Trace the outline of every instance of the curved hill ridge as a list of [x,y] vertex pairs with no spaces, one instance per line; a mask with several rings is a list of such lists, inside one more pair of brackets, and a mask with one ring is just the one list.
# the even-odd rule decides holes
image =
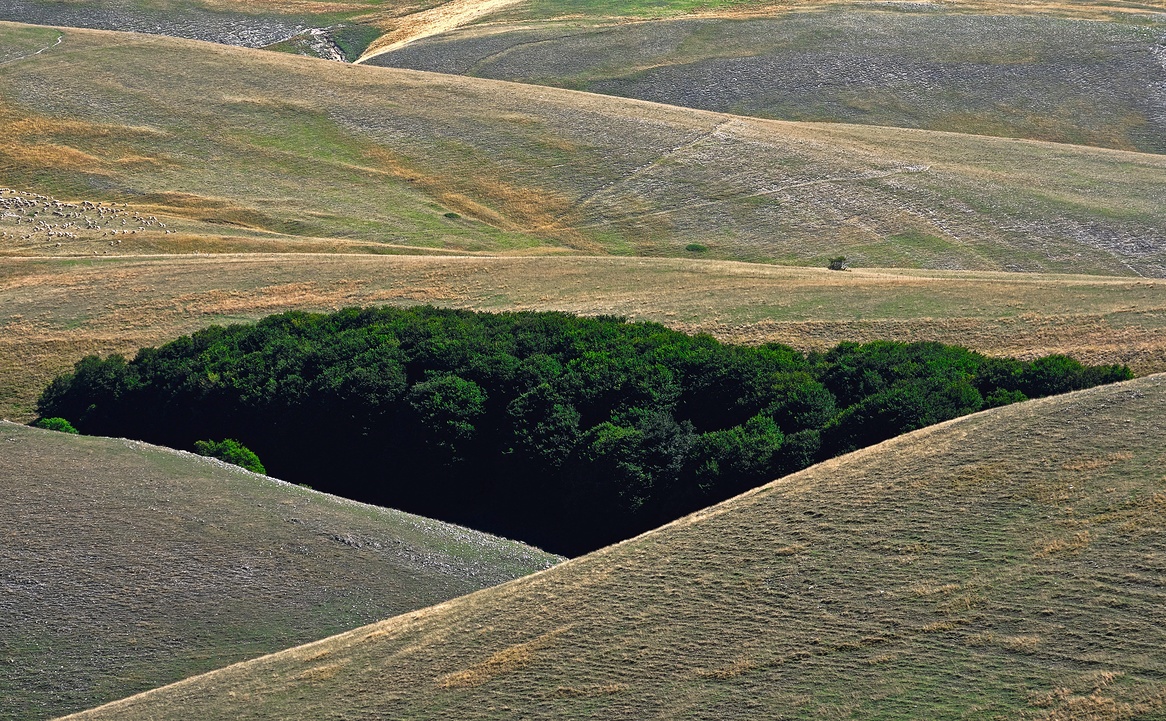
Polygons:
[[[541,248],[591,253],[683,256],[691,243],[706,246],[710,257],[820,265],[836,254],[866,266],[1166,275],[1166,156],[895,128],[761,120],[565,90],[489,80],[349,65],[177,39],[70,29],[52,50],[1,66],[0,174],[10,186],[63,200],[133,203],[116,236],[93,210],[79,211],[102,228],[93,231],[79,219],[63,239],[15,223],[0,238],[0,253],[69,254],[198,249],[318,249],[330,238],[336,249],[436,248],[489,251]],[[167,229],[139,221],[137,215],[167,219]]]
[[1166,17],[1106,22],[1049,16],[981,15],[946,8],[885,5],[775,14],[771,17],[670,19],[636,23],[526,23],[473,26],[418,42],[366,61],[372,64],[544,84],[750,116],[919,128],[1166,153]]
[[989,411],[916,432],[808,469],[631,540],[516,581],[298,648],[230,667],[80,714],[82,719],[277,718],[686,718],[713,719],[838,716],[862,718],[1155,718],[1166,705],[1166,467],[1165,374]]
[[666,3],[647,3],[642,0],[526,0],[486,19],[490,22],[518,21],[663,19],[681,16],[731,18],[752,18],[779,15],[793,11],[826,10],[836,7],[889,9],[913,12],[938,12],[954,10],[966,13],[1036,15],[1091,19],[1129,18],[1135,20],[1157,17],[1161,10],[1160,4],[1138,0],[1066,0],[1051,2],[1047,0],[949,0],[941,4],[927,0],[918,1],[856,0],[764,0],[749,2],[738,0],[672,0]]
[[66,713],[456,596],[544,568],[562,559],[525,545],[397,511],[365,505],[255,475],[218,461],[133,441],[75,436],[0,422],[0,535],[0,719],[39,719]]
[[[252,47],[274,46],[282,51],[314,54],[323,50],[322,56],[350,60],[360,57],[368,45],[382,33],[388,36],[371,47],[365,58],[381,51],[395,39],[407,42],[434,30],[440,31],[497,17],[515,18],[599,18],[619,20],[684,16],[753,17],[780,14],[795,10],[818,9],[843,3],[926,9],[931,3],[886,3],[879,0],[813,0],[743,3],[738,0],[672,0],[668,3],[641,4],[638,0],[457,0],[420,0],[197,0],[86,0],[80,3],[56,0],[0,0],[0,20],[48,25],[141,32]],[[948,0],[943,7],[957,7],[965,12],[1013,12],[1089,18],[1152,17],[1155,7],[1129,1],[1049,3],[1043,0]],[[290,44],[279,42],[294,39],[310,40],[309,34],[324,39],[330,48],[306,42]]]
[[86,0],[82,2],[60,2],[56,0],[0,0],[0,20],[45,25],[136,32],[200,40],[246,47],[273,49],[342,61],[355,60],[395,19],[438,6],[445,0],[224,0],[152,0],[145,2],[130,0]]

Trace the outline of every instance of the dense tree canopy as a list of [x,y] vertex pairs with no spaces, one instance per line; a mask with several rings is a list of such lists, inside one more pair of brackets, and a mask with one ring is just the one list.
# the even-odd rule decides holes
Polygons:
[[931,343],[844,343],[825,353],[803,354],[782,345],[731,346],[705,335],[689,336],[654,324],[553,313],[484,313],[417,307],[350,309],[326,315],[295,312],[272,316],[252,325],[217,326],[138,353],[134,359],[88,357],[51,383],[38,402],[41,415],[68,418],[84,433],[124,436],[189,449],[201,438],[236,438],[261,456],[272,475],[346,496],[393,506],[526,540],[557,552],[577,554],[632,535],[814,462],[934,423],[997,405],[1128,378],[1125,366],[1088,367],[1061,355],[1028,362],[986,357],[962,348]]

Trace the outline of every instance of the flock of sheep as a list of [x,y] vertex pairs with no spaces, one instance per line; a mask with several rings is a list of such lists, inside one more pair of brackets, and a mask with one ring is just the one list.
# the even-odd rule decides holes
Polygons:
[[0,242],[20,241],[26,244],[54,243],[59,248],[64,241],[108,239],[109,245],[114,246],[122,242],[119,236],[136,234],[153,228],[168,234],[175,232],[154,216],[143,215],[124,204],[83,201],[76,203],[63,202],[47,196],[0,187]]

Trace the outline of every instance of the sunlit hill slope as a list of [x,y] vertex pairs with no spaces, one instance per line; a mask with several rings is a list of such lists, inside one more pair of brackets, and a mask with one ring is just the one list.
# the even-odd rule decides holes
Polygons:
[[130,441],[73,436],[3,422],[0,431],[0,635],[0,719],[41,719],[77,710],[443,600],[545,568],[561,559],[524,545],[396,511],[363,505],[265,478],[216,461]]
[[557,89],[480,79],[350,65],[171,38],[76,30],[54,31],[3,25],[0,34],[19,36],[28,50],[0,67],[0,175],[12,187],[78,206],[14,206],[3,222],[0,252],[11,254],[95,254],[198,249],[399,251],[409,249],[683,255],[692,243],[707,247],[708,257],[819,265],[838,253],[863,266],[1166,275],[1165,156],[1049,143],[868,126],[768,121]]

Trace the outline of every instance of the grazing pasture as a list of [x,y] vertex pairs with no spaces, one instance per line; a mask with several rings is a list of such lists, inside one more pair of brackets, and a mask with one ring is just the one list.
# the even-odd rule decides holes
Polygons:
[[372,621],[425,606],[547,567],[560,559],[528,546],[396,511],[360,504],[262,477],[213,460],[137,442],[72,435],[0,423],[3,544],[0,553],[0,719],[41,719],[77,710]]
[[789,12],[838,8],[851,9],[887,9],[911,12],[948,11],[983,14],[1043,15],[1092,19],[1139,18],[1154,18],[1164,10],[1160,3],[1137,0],[981,0],[949,0],[941,5],[929,2],[887,2],[883,0],[681,0],[666,2],[646,0],[528,0],[487,18],[492,23],[514,20],[541,22],[559,20],[589,20],[602,19],[615,21],[668,19],[680,16],[715,17],[771,17]]
[[592,315],[612,314],[659,322],[679,330],[708,332],[722,340],[747,343],[782,342],[804,350],[821,350],[845,340],[930,340],[961,344],[983,353],[1029,358],[1064,352],[1092,364],[1128,363],[1139,375],[1166,370],[1166,283],[1159,280],[1028,274],[857,269],[847,272],[701,260],[562,257],[524,258],[321,255],[204,255],[0,260],[0,417],[30,421],[36,396],[53,377],[87,354],[132,353],[141,346],[158,344],[209,325],[251,320],[286,310],[326,311],[354,305],[423,303],[479,310],[559,310]]
[[1166,14],[1111,21],[1069,19],[1048,15],[982,15],[944,9],[888,6],[878,8],[842,7],[753,18],[700,17],[630,23],[562,22],[477,25],[423,40],[366,61],[372,64],[550,85],[735,114],[790,120],[868,124],[1071,143],[1158,153],[1166,151]]
[[[1166,156],[1047,143],[874,126],[779,122],[499,81],[349,65],[164,37],[69,30],[53,49],[0,67],[0,173],[7,187],[70,203],[119,203],[125,211],[160,219],[172,233],[146,227],[128,239],[94,219],[101,229],[64,239],[17,232],[17,218],[0,243],[3,254],[93,254],[202,249],[330,249],[391,252],[407,249],[685,256],[693,243],[708,248],[704,257],[824,266],[829,258],[844,254],[857,266],[1030,271],[1166,276]],[[0,34],[28,30],[6,24]]]
[[126,31],[179,37],[254,48],[262,47],[342,61],[353,61],[398,17],[440,4],[440,0],[405,2],[401,0],[296,0],[289,2],[238,0],[89,0],[83,2],[62,2],[58,0],[0,0],[0,20],[43,25]]
[[0,424],[0,719],[38,719],[97,706],[83,718],[847,718],[1159,718],[1166,707],[1164,374],[1166,344],[1166,6],[1127,0],[954,0],[938,3],[698,0],[386,0],[0,0],[0,418],[29,421],[44,384],[87,354],[129,353],[202,328],[288,311],[379,304],[622,315],[728,341],[822,350],[841,341],[934,340],[1025,359],[1062,352],[1090,364],[1130,364],[1140,380],[989,410],[825,462],[640,536],[569,562],[515,542],[269,480],[216,461],[140,443]]

